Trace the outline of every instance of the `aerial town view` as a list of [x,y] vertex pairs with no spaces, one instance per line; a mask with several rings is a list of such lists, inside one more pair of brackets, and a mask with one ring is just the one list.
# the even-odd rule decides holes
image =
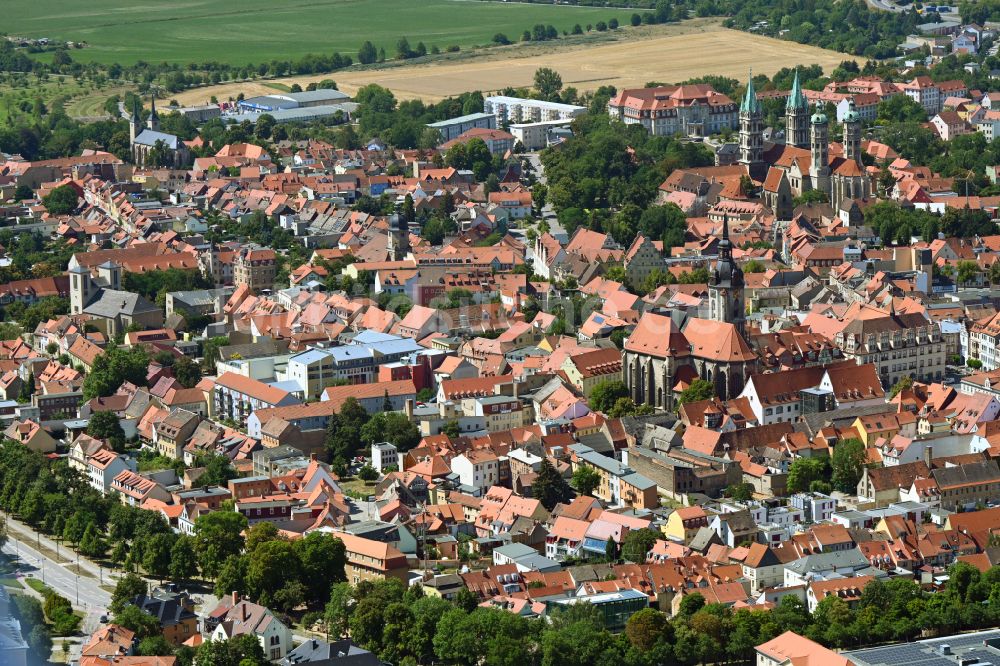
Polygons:
[[911,0],[194,0],[175,2],[4,0],[0,22],[0,666],[995,666],[1000,664],[1000,0],[940,5]]

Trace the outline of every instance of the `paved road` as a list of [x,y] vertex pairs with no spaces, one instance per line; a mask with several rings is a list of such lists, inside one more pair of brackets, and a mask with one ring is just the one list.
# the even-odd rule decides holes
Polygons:
[[547,179],[544,172],[544,169],[541,162],[539,153],[535,152],[525,153],[524,154],[525,159],[530,163],[538,181],[543,184],[547,184]]
[[60,564],[50,559],[36,549],[34,542],[24,539],[13,531],[3,549],[3,553],[16,556],[20,564],[17,577],[24,585],[27,579],[34,578],[40,580],[71,602],[76,609],[83,611],[85,617],[80,629],[86,634],[90,634],[99,627],[99,617],[107,613],[111,595],[100,587],[99,577],[80,576],[67,568],[68,563]]

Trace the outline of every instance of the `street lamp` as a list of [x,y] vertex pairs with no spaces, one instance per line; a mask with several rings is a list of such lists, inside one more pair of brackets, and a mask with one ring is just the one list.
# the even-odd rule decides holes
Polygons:
[[79,598],[79,583],[80,573],[79,556],[79,552],[77,552],[76,561],[76,575],[75,579],[76,597],[76,605],[79,606],[80,605]]

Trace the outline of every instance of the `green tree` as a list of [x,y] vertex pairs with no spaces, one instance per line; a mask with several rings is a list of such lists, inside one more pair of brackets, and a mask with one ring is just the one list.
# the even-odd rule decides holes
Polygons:
[[183,356],[176,359],[172,366],[172,371],[175,378],[184,388],[192,388],[196,386],[201,379],[201,366],[196,363],[186,356]]
[[847,493],[856,492],[857,485],[861,478],[866,458],[865,444],[859,439],[848,439],[838,443],[834,448],[831,464],[832,468],[832,476],[831,481],[834,488]]
[[267,521],[263,521],[256,524],[249,529],[246,534],[245,545],[245,553],[251,555],[256,551],[258,547],[268,542],[283,539],[283,537],[274,523]]
[[406,37],[402,37],[397,41],[396,52],[396,59],[401,60],[412,58],[415,54]]
[[653,409],[649,404],[636,405],[631,397],[624,397],[617,400],[612,408],[606,414],[612,418],[619,418],[629,416],[643,415],[652,413]]
[[710,382],[700,378],[692,381],[690,385],[681,392],[678,401],[679,405],[710,399],[715,396],[715,386]]
[[267,666],[269,663],[259,640],[254,634],[244,634],[225,640],[207,640],[197,649],[196,664],[210,664],[214,666]]
[[539,500],[544,507],[551,511],[557,504],[569,501],[572,497],[572,491],[568,484],[546,457],[541,462],[540,468],[532,485],[532,497]]
[[161,628],[158,620],[150,614],[131,604],[126,604],[119,612],[115,613],[113,620],[114,624],[121,626],[131,631],[135,632],[136,636],[141,640],[145,638],[157,635],[161,633]]
[[808,491],[812,482],[823,480],[829,476],[829,459],[825,457],[796,458],[790,465],[787,477],[787,490],[792,493]]
[[458,438],[461,434],[460,425],[458,421],[453,419],[445,422],[441,428],[441,433],[446,435],[450,438]]
[[275,540],[262,543],[249,556],[246,580],[247,593],[264,606],[274,603],[276,594],[291,580],[301,580],[302,572],[302,564],[295,547],[292,543],[282,540]]
[[71,213],[76,209],[78,200],[78,194],[76,190],[73,186],[67,184],[56,187],[48,194],[44,197],[42,201],[48,212],[54,215],[67,215]]
[[80,542],[80,553],[89,558],[101,558],[107,553],[107,544],[101,536],[95,523],[91,522],[87,527]]
[[960,286],[963,285],[969,285],[976,277],[980,272],[978,265],[975,261],[967,260],[963,260],[958,263],[957,279]]
[[329,599],[325,608],[324,617],[329,634],[334,638],[338,638],[347,634],[351,612],[355,602],[354,595],[354,588],[346,582],[333,584],[329,594]]
[[615,404],[620,398],[624,398],[630,396],[628,390],[623,381],[617,380],[603,380],[594,386],[588,398],[589,405],[592,410],[607,413]]
[[301,565],[302,581],[305,586],[307,599],[315,603],[322,602],[329,594],[331,582],[345,581],[346,550],[343,541],[327,533],[319,532],[312,532],[294,543]]
[[34,371],[30,372],[28,380],[23,383],[22,385],[17,399],[19,403],[29,403],[34,392],[36,385]]
[[421,437],[419,430],[405,415],[399,412],[383,411],[375,414],[361,427],[360,434],[362,441],[368,443],[390,442],[402,451],[408,451],[419,444]]
[[600,483],[600,475],[591,467],[584,465],[579,465],[573,474],[572,485],[579,494],[586,495],[593,495],[593,493]]
[[359,444],[363,441],[362,430],[369,419],[368,413],[355,398],[347,398],[341,406],[341,412],[332,416],[328,425],[326,443],[332,459],[337,457],[347,461],[356,456],[360,448]]
[[651,550],[656,542],[662,537],[657,531],[649,528],[630,530],[623,540],[621,553],[623,558],[634,563],[642,563],[646,562],[647,553]]
[[237,478],[238,474],[226,456],[219,454],[210,454],[212,455],[199,456],[196,461],[196,466],[204,468],[204,471],[198,479],[199,484],[206,486],[218,486],[225,487],[230,479]]
[[370,64],[375,63],[378,57],[377,49],[372,43],[371,41],[365,40],[361,46],[358,53],[358,59],[361,64]]
[[170,571],[172,549],[177,537],[172,533],[154,535],[145,541],[142,548],[142,566],[150,575],[155,576],[161,580],[167,577]]
[[118,579],[110,602],[109,609],[112,613],[117,613],[132,599],[136,597],[148,594],[149,589],[147,583],[142,578],[132,573],[128,573]]
[[412,617],[411,622],[404,632],[403,639],[408,648],[411,655],[420,663],[432,663],[435,659],[433,643],[437,625],[443,615],[454,606],[442,599],[431,596],[425,596],[418,599],[409,606]]
[[172,656],[174,653],[174,647],[161,635],[150,636],[140,641],[137,651],[140,656]]
[[195,539],[199,568],[206,577],[214,579],[218,575],[222,565],[228,557],[238,555],[242,551],[244,544],[242,533],[247,528],[247,520],[242,514],[231,511],[217,511],[200,516],[195,523]]
[[534,74],[534,85],[535,89],[543,99],[551,101],[557,101],[559,92],[562,88],[563,84],[561,77],[555,70],[547,67],[537,68]]
[[83,396],[85,400],[112,395],[123,383],[130,382],[140,387],[145,386],[149,361],[147,353],[142,346],[123,348],[111,345],[102,353],[97,356],[90,371],[84,379]]
[[754,490],[753,484],[749,483],[738,483],[727,486],[726,493],[727,496],[737,501],[748,501],[753,498]]
[[222,565],[215,579],[215,595],[221,597],[235,592],[241,594],[245,594],[247,590],[246,581],[249,557],[245,555],[232,555],[227,558]]
[[912,388],[913,384],[913,377],[907,376],[902,378],[891,387],[890,394],[890,398],[894,398],[902,391]]
[[126,437],[120,423],[120,419],[113,410],[93,412],[88,420],[87,429],[87,434],[95,438],[108,441],[114,451],[121,452],[125,450]]
[[179,581],[187,581],[194,577],[198,571],[194,537],[182,535],[177,538],[171,549],[171,557],[169,567],[169,574],[172,579]]
[[631,615],[625,626],[625,634],[631,644],[638,649],[644,652],[650,651],[658,640],[662,637],[667,625],[666,618],[662,612],[649,608],[645,608]]

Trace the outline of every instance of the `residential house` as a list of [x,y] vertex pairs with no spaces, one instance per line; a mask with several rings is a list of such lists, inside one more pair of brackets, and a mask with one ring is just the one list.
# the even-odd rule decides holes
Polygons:
[[397,578],[405,581],[410,573],[406,556],[393,545],[346,533],[339,532],[334,535],[345,543],[347,562],[345,568],[348,582],[355,585],[364,580],[379,580],[389,578]]
[[470,488],[474,496],[479,496],[487,489],[499,483],[500,475],[500,463],[498,457],[488,449],[474,449],[458,455],[451,459],[451,471],[458,475],[461,485]]
[[709,523],[705,510],[699,506],[678,508],[669,515],[666,522],[661,529],[665,536],[674,541],[688,543],[702,527],[708,527]]
[[57,442],[40,424],[30,419],[22,421],[14,421],[4,432],[4,436],[21,444],[34,451],[42,453],[53,453],[57,447]]
[[198,617],[194,611],[194,602],[184,593],[168,593],[157,590],[153,590],[149,595],[141,595],[130,600],[129,604],[135,606],[150,615],[157,620],[163,637],[170,643],[177,647],[198,633]]
[[266,658],[273,662],[283,659],[293,648],[291,629],[267,608],[258,604],[242,599],[235,592],[229,597],[225,597],[210,614],[205,626],[213,625],[209,640],[222,641],[241,636],[249,635],[257,638]]
[[154,443],[160,455],[176,460],[182,459],[184,449],[202,419],[196,414],[183,409],[175,409],[164,419],[154,426]]
[[136,472],[136,461],[123,454],[119,454],[109,449],[101,448],[91,455],[87,456],[85,460],[85,468],[84,472],[88,480],[89,485],[103,495],[108,494],[111,490],[114,479],[123,472],[127,471]]

